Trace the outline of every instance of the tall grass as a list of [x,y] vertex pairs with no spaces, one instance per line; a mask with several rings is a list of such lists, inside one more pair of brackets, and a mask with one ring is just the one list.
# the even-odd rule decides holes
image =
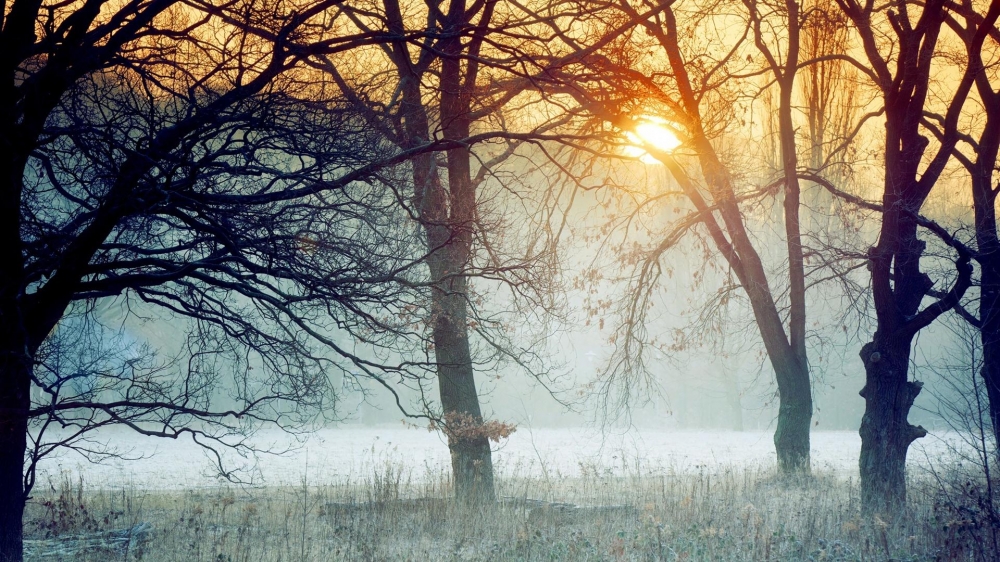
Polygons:
[[[628,468],[581,467],[580,476],[569,478],[553,475],[543,479],[520,477],[518,467],[510,467],[498,481],[498,493],[505,499],[496,505],[472,507],[448,501],[452,485],[446,472],[427,474],[389,461],[358,477],[331,484],[315,485],[303,478],[299,485],[178,491],[88,490],[82,482],[68,478],[38,491],[30,503],[25,526],[30,537],[36,539],[149,521],[154,529],[151,541],[119,557],[133,560],[231,562],[321,560],[731,560],[735,561],[870,560],[995,560],[996,554],[981,541],[985,521],[975,521],[974,512],[960,509],[963,499],[955,494],[969,485],[944,488],[938,478],[919,478],[911,481],[908,511],[894,519],[860,516],[856,481],[823,474],[796,480],[780,479],[764,468],[737,468],[696,473]],[[107,552],[76,556],[80,560],[109,561]],[[576,506],[545,504],[530,499],[562,502]]]

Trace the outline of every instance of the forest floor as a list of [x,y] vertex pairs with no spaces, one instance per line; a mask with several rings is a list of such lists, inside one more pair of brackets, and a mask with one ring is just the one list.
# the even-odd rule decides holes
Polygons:
[[998,526],[984,483],[954,467],[943,473],[928,473],[910,482],[907,510],[894,518],[861,516],[856,480],[820,472],[806,478],[783,479],[764,468],[725,469],[694,474],[618,474],[586,468],[578,477],[553,480],[545,478],[505,479],[497,482],[498,504],[474,508],[448,501],[451,488],[446,472],[435,481],[409,479],[407,471],[391,462],[354,481],[336,485],[250,488],[234,487],[164,491],[124,488],[92,490],[70,476],[38,487],[25,515],[30,560],[57,560],[61,540],[148,523],[149,535],[111,550],[83,553],[62,547],[62,559],[226,562],[332,560],[609,560],[858,561],[995,560]]

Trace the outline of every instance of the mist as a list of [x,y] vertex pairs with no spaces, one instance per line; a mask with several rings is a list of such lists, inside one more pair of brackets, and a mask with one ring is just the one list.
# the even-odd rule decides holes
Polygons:
[[0,560],[244,561],[333,560],[995,560],[1000,546],[1000,496],[996,471],[1000,430],[1000,73],[1000,0],[971,3],[828,0],[663,1],[339,0],[60,2],[13,0],[0,15]]

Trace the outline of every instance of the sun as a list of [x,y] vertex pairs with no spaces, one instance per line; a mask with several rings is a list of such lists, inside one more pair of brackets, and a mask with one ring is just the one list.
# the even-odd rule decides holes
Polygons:
[[681,145],[681,141],[668,129],[664,125],[651,122],[645,122],[636,127],[636,135],[642,141],[659,150],[669,152]]
[[637,157],[643,162],[649,164],[659,164],[659,161],[646,150],[650,148],[660,151],[670,152],[682,144],[675,134],[666,127],[666,123],[662,119],[644,118],[643,122],[636,126],[634,132],[626,132],[626,137],[632,145],[625,147],[625,156]]

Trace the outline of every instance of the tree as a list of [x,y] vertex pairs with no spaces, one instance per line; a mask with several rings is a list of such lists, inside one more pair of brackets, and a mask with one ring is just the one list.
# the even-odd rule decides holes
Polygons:
[[[980,265],[978,316],[967,313],[964,308],[958,307],[959,313],[979,330],[983,353],[981,369],[994,439],[1000,438],[1000,239],[997,228],[996,201],[998,190],[994,185],[1000,147],[1000,81],[983,59],[995,56],[1000,37],[996,24],[1000,3],[992,1],[985,11],[968,4],[949,4],[945,19],[947,25],[961,40],[978,99],[973,101],[976,113],[969,122],[947,121],[945,116],[930,111],[925,112],[924,125],[940,140],[956,135],[961,139],[953,154],[968,172],[972,196],[975,239],[975,261]],[[977,136],[973,127],[980,127]],[[947,129],[958,127],[959,131]]]
[[[884,174],[879,207],[882,214],[877,243],[868,252],[876,326],[872,340],[863,346],[860,354],[865,366],[866,384],[860,393],[867,403],[860,430],[862,441],[860,467],[862,508],[869,512],[896,512],[905,502],[905,458],[910,443],[927,434],[925,429],[908,423],[907,415],[921,389],[921,382],[908,380],[911,346],[918,332],[957,304],[972,282],[971,251],[943,229],[919,216],[920,210],[951,157],[957,138],[956,124],[978,70],[973,64],[965,64],[956,85],[946,98],[942,125],[945,132],[934,149],[921,130],[921,120],[930,107],[929,94],[939,53],[939,40],[946,14],[945,2],[934,0],[919,5],[907,2],[881,6],[849,0],[837,0],[838,6],[851,21],[865,55],[865,64],[855,60],[854,64],[868,76],[882,96],[885,129],[883,158]],[[947,290],[936,291],[940,298],[923,307],[923,300],[931,295],[936,284],[920,267],[927,243],[918,236],[919,227],[927,228],[955,250],[955,276]]]
[[[476,195],[469,147],[456,147],[446,153],[447,187],[434,168],[433,155],[413,161],[413,183],[415,206],[431,252],[427,263],[432,283],[430,315],[441,405],[446,422],[456,425],[469,416],[473,425],[482,424],[482,413],[477,392],[469,336],[468,302],[469,290],[466,273],[471,257],[476,207]],[[463,0],[452,0],[445,13],[430,5],[428,27],[441,30],[428,50],[418,50],[416,66],[405,43],[397,41],[390,54],[398,74],[402,93],[403,146],[425,143],[434,136],[421,84],[432,63],[439,62],[437,113],[443,139],[460,139],[470,135],[472,91],[477,83],[479,64],[476,60],[496,4],[491,0],[468,7]],[[494,502],[493,466],[488,434],[475,431],[450,431],[449,440],[457,497],[473,501]],[[385,0],[385,5],[389,32],[402,35],[407,27],[397,1]],[[475,25],[480,28],[463,46],[464,29]],[[432,57],[432,48],[441,54]]]
[[[334,53],[388,39],[382,33],[326,36],[328,11],[337,4],[181,3],[165,0],[136,0],[112,7],[102,0],[73,5],[16,0],[5,10],[0,37],[2,80],[0,104],[0,188],[4,226],[0,230],[3,264],[0,282],[0,561],[22,559],[22,515],[38,461],[58,446],[84,445],[88,430],[117,422],[149,436],[188,436],[212,450],[222,446],[253,447],[243,436],[261,422],[295,423],[308,420],[331,404],[330,373],[373,378],[392,391],[392,376],[416,378],[427,364],[403,362],[393,353],[406,342],[423,343],[422,333],[400,317],[428,287],[413,272],[427,256],[415,247],[389,172],[416,155],[455,146],[454,141],[437,141],[400,151],[369,131],[353,108],[300,65],[315,52]],[[94,327],[94,309],[109,301],[172,317],[179,328],[190,328],[176,362],[141,351],[109,351]],[[50,426],[67,428],[48,440]]]
[[[747,12],[730,12],[727,5],[683,6],[677,3],[645,3],[639,8],[623,2],[614,6],[623,15],[609,19],[617,25],[624,20],[634,24],[606,31],[600,47],[582,47],[579,62],[559,75],[582,106],[621,131],[634,131],[639,124],[650,119],[675,135],[681,144],[671,152],[645,142],[643,148],[664,165],[692,210],[661,234],[654,246],[640,256],[624,254],[636,266],[629,297],[623,305],[622,328],[616,338],[619,357],[606,374],[612,380],[624,377],[628,388],[636,372],[644,369],[641,355],[645,340],[644,320],[657,279],[663,272],[660,260],[687,232],[703,227],[711,247],[725,262],[746,297],[775,374],[780,398],[778,421],[774,439],[780,471],[791,474],[809,471],[809,432],[812,414],[812,399],[805,338],[806,305],[797,157],[792,110],[792,96],[798,66],[800,16],[797,2],[783,3],[773,11],[779,21],[763,24],[756,3],[746,2]],[[768,178],[763,186],[745,187],[724,152],[725,140],[732,141],[741,120],[734,99],[742,96],[748,82],[739,80],[739,73],[755,74],[753,63],[742,63],[754,50],[767,60],[764,72],[771,73],[778,84],[781,169],[779,178]],[[783,194],[785,252],[782,282],[788,284],[788,302],[781,302],[752,231],[754,224],[745,211],[766,201],[781,187]],[[740,31],[713,32],[713,19],[746,22]],[[768,37],[762,28],[775,24],[787,38]],[[780,41],[785,60],[780,60],[771,41]],[[636,53],[656,53],[646,60]]]
[[[553,130],[565,121],[559,114],[536,125],[517,127],[507,121],[504,108],[520,94],[534,63],[521,44],[523,22],[514,7],[497,15],[503,4],[494,0],[468,3],[463,0],[404,5],[396,0],[385,0],[363,7],[344,6],[343,12],[363,34],[383,32],[397,39],[381,46],[381,55],[368,58],[373,71],[341,75],[332,63],[317,65],[331,73],[343,92],[364,110],[371,127],[384,135],[385,141],[406,150],[442,141],[451,145],[443,154],[424,153],[407,162],[410,194],[399,202],[421,228],[429,290],[425,322],[430,326],[429,345],[435,366],[441,413],[433,413],[449,438],[456,497],[467,502],[493,502],[495,498],[490,442],[512,430],[508,425],[484,419],[476,382],[476,371],[490,364],[474,350],[476,340],[485,341],[487,350],[540,376],[538,348],[509,340],[495,315],[484,312],[474,292],[474,279],[509,287],[512,299],[529,302],[521,317],[547,314],[553,308],[551,282],[559,230],[549,223],[559,199],[546,195],[551,186],[521,186],[501,165],[517,156],[524,176],[541,167],[547,159],[545,151],[526,155],[521,146],[556,142]],[[492,197],[523,208],[527,231],[516,232],[488,219],[490,198],[482,195],[491,182],[497,186]],[[476,136],[506,140],[496,148],[465,140]],[[366,89],[363,84],[383,81],[388,74],[394,78],[380,88]],[[517,111],[528,113],[537,100],[526,100]],[[429,412],[437,408],[426,402]]]
[[[765,12],[776,13],[782,18],[787,40],[766,36],[764,25],[773,30],[776,26],[766,23],[767,17],[761,10],[756,0],[745,0],[753,30],[754,41],[779,89],[778,112],[785,233],[787,250],[789,307],[787,336],[776,310],[769,295],[757,296],[755,300],[764,300],[763,304],[754,304],[753,291],[748,291],[758,324],[774,368],[781,402],[774,440],[781,471],[808,470],[809,448],[809,432],[812,414],[812,400],[806,344],[806,282],[801,227],[801,188],[798,175],[799,167],[792,102],[801,49],[800,38],[803,21],[797,0],[786,0],[783,6],[765,8]],[[749,269],[742,287],[755,282]],[[747,241],[739,244],[737,248],[750,245]],[[785,53],[785,60],[780,60],[780,52]],[[775,42],[785,48],[771,47]],[[773,335],[780,329],[780,339]],[[739,252],[749,254],[749,249]]]

